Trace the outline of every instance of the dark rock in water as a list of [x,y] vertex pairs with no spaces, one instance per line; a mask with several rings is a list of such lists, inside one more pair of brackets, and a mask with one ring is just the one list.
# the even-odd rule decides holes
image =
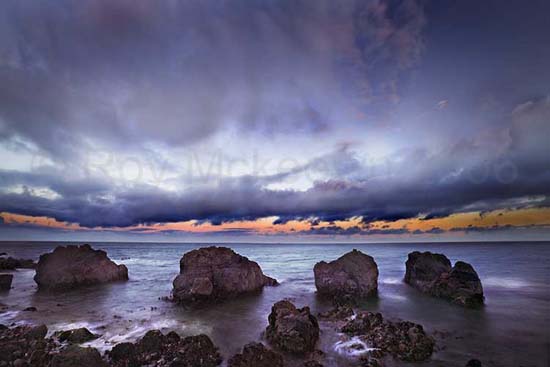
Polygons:
[[31,269],[35,267],[36,265],[34,261],[33,260],[25,259],[18,259],[10,257],[4,258],[5,257],[0,257],[0,270],[14,270],[20,268],[27,268]]
[[34,278],[40,289],[55,289],[59,290],[72,288],[85,285],[89,285],[114,281],[128,280],[128,272],[126,266],[122,265],[118,265],[109,259],[104,251],[92,249],[89,245],[83,245],[81,246],[59,246],[51,253],[41,255],[36,270],[36,274]]
[[220,365],[222,360],[217,349],[208,336],[204,335],[200,335],[188,337],[182,339],[174,331],[164,336],[159,330],[151,330],[146,333],[144,337],[139,340],[135,343],[121,343],[116,345],[112,350],[107,352],[109,358],[112,366],[121,367],[139,366],[146,365],[180,367],[214,367]]
[[262,343],[251,343],[243,346],[243,352],[232,357],[228,362],[228,367],[284,367],[283,357],[278,353],[266,348]]
[[99,352],[94,348],[85,348],[74,345],[70,345],[52,358],[50,366],[53,367],[105,367],[109,365],[103,361]]
[[475,307],[483,304],[484,298],[482,284],[474,268],[469,264],[459,261],[452,268],[450,260],[445,255],[426,252],[422,253],[418,252],[413,252],[408,255],[406,266],[405,282],[411,285],[421,291],[436,297],[444,298],[461,305],[469,307]]
[[246,258],[225,247],[207,247],[186,252],[180,262],[180,274],[173,280],[173,298],[180,303],[192,303],[228,299],[242,294],[260,291],[265,285],[277,285],[276,280],[265,276],[257,263]]
[[476,359],[472,359],[470,360],[469,360],[465,367],[482,367],[482,363],[478,360]]
[[59,341],[63,342],[68,341],[66,342],[78,344],[93,340],[98,338],[98,336],[92,333],[86,328],[79,328],[65,331],[57,332],[56,335],[58,337]]
[[377,265],[372,257],[357,250],[353,250],[334,261],[327,263],[323,261],[316,264],[314,268],[315,283],[319,295],[328,296],[338,303],[344,303],[353,302],[376,294],[378,285],[378,270]]
[[31,340],[44,339],[48,331],[48,329],[46,325],[42,324],[43,325],[27,327],[29,328],[23,333],[23,337],[28,340]]
[[11,289],[12,282],[13,278],[13,275],[11,274],[0,274],[0,290],[7,290]]
[[23,311],[28,312],[36,312],[37,310],[37,308],[33,306],[29,306],[31,307],[28,307],[24,309],[23,310]]
[[433,338],[426,334],[421,325],[406,321],[392,322],[384,319],[380,313],[362,312],[343,326],[341,331],[350,335],[359,336],[369,347],[378,348],[383,353],[389,354],[402,360],[412,362],[422,361],[430,357],[433,352],[434,346],[434,342]]
[[310,314],[309,306],[298,309],[289,301],[284,300],[276,303],[273,307],[268,319],[270,323],[266,329],[266,336],[268,341],[279,350],[292,353],[301,354],[313,351],[319,338],[319,326],[316,318]]

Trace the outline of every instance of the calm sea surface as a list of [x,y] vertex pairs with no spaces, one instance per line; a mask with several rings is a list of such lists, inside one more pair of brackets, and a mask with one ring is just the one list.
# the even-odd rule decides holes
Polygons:
[[[314,313],[328,309],[329,305],[316,299],[313,272],[313,265],[320,260],[332,260],[356,247],[376,259],[380,273],[378,298],[363,305],[364,309],[382,312],[385,317],[418,322],[436,336],[437,351],[428,362],[410,366],[464,366],[469,358],[481,359],[484,366],[550,366],[550,243],[528,243],[470,243],[390,244],[298,244],[294,245],[254,244],[227,244],[236,251],[259,263],[265,273],[282,282],[280,287],[267,287],[260,295],[245,297],[201,310],[187,310],[160,299],[170,294],[172,281],[179,271],[179,260],[184,253],[205,244],[127,243],[92,243],[92,247],[105,250],[111,259],[128,267],[130,281],[87,288],[63,294],[38,293],[33,278],[35,270],[19,270],[14,273],[13,290],[0,293],[0,302],[4,307],[0,314],[0,323],[46,323],[51,331],[84,326],[103,336],[89,344],[102,350],[109,349],[117,342],[137,339],[150,329],[174,330],[183,335],[205,333],[211,336],[226,359],[237,352],[246,343],[261,339],[272,304],[283,298],[289,298],[299,306],[309,305]],[[407,255],[414,250],[445,253],[453,261],[461,260],[471,263],[480,275],[486,295],[486,306],[480,310],[469,310],[421,294],[402,283]],[[353,357],[336,350],[333,345],[343,337],[323,326],[320,346],[326,353],[325,366],[357,366]],[[0,251],[15,257],[38,259],[40,254],[51,251],[58,244],[41,242],[17,243],[0,242]],[[37,312],[22,312],[28,306],[37,307]],[[395,365],[408,366],[400,362]]]

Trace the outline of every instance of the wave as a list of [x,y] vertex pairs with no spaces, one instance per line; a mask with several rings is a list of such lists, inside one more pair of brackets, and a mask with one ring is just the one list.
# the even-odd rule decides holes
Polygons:
[[380,279],[380,281],[379,282],[383,284],[401,284],[403,283],[403,279],[401,278],[397,278],[389,277],[391,278],[386,278]]
[[376,350],[376,348],[371,348],[362,340],[356,336],[348,340],[338,342],[334,344],[333,348],[336,353],[349,357],[357,357]]
[[500,288],[513,289],[519,289],[529,287],[543,286],[540,284],[529,282],[523,279],[516,278],[496,277],[489,277],[482,280],[482,285],[486,287]]

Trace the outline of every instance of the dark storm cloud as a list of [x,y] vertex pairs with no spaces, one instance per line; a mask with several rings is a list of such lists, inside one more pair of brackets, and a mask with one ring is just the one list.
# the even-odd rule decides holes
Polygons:
[[[128,226],[141,223],[169,222],[190,220],[209,221],[217,224],[237,220],[252,220],[260,217],[279,216],[282,223],[292,219],[340,220],[355,217],[363,217],[363,221],[390,220],[415,217],[419,215],[440,216],[444,213],[547,206],[550,195],[550,146],[544,143],[550,134],[550,98],[543,98],[520,105],[511,113],[501,152],[490,160],[479,160],[480,152],[475,139],[459,142],[435,155],[416,150],[400,155],[400,159],[381,171],[358,164],[341,163],[354,169],[343,170],[341,179],[319,181],[306,191],[265,189],[266,184],[288,176],[285,174],[262,177],[246,176],[234,178],[222,178],[214,185],[197,185],[182,191],[174,192],[147,185],[121,186],[104,181],[88,181],[68,180],[52,174],[0,171],[0,182],[5,189],[15,184],[45,186],[60,195],[55,198],[44,198],[29,188],[22,193],[6,192],[0,196],[0,211],[31,215],[42,215],[87,226]],[[359,161],[350,151],[340,151],[336,153],[340,160]],[[332,162],[335,154],[328,154],[327,161]],[[311,163],[303,167],[319,167]],[[297,174],[299,168],[287,174]],[[322,156],[311,162],[323,160]]]
[[[58,159],[73,159],[94,140],[123,149],[141,147],[148,142],[160,142],[171,146],[192,144],[231,124],[241,126],[243,131],[316,133],[331,128],[331,124],[349,120],[349,97],[342,94],[362,95],[362,88],[369,85],[369,75],[356,70],[368,71],[371,64],[393,65],[390,69],[401,69],[408,66],[418,55],[418,40],[423,22],[422,8],[414,0],[392,1],[290,1],[268,2],[238,1],[90,1],[64,0],[53,3],[6,0],[0,6],[0,139],[9,140],[20,136]],[[374,92],[370,91],[356,103],[359,109]],[[375,32],[374,27],[383,27],[383,32]]]

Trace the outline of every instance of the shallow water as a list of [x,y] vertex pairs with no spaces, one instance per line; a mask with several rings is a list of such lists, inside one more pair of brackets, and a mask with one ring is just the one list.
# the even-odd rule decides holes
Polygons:
[[[309,305],[314,313],[325,310],[331,306],[316,299],[312,268],[317,261],[335,259],[355,247],[375,258],[380,272],[378,298],[363,305],[364,309],[379,311],[387,318],[408,320],[421,323],[427,331],[435,335],[438,349],[429,361],[413,366],[463,366],[471,358],[478,358],[487,366],[550,366],[550,243],[487,243],[373,244],[283,244],[232,244],[227,246],[259,263],[266,274],[274,277],[282,283],[279,287],[268,287],[259,295],[243,297],[226,303],[198,310],[188,310],[160,299],[170,294],[172,281],[179,271],[179,260],[186,251],[203,245],[196,244],[92,243],[93,247],[105,250],[112,259],[129,267],[129,282],[90,287],[63,294],[37,292],[33,278],[34,270],[16,270],[11,291],[0,293],[0,302],[6,306],[0,316],[0,323],[46,323],[51,331],[84,326],[103,337],[88,344],[103,350],[112,348],[113,343],[140,338],[148,329],[174,330],[183,335],[205,333],[211,336],[226,359],[237,352],[245,343],[261,339],[272,304],[283,298],[291,298],[298,306]],[[414,250],[429,250],[446,254],[453,261],[461,260],[471,263],[480,275],[486,296],[486,306],[479,310],[469,310],[421,294],[402,283],[407,254]],[[323,325],[320,346],[326,353],[325,366],[357,366],[355,353],[346,353],[345,340],[329,327]],[[15,257],[38,259],[39,255],[53,249],[57,243],[5,243],[0,243],[0,251]],[[21,311],[28,306],[37,307],[37,312]],[[399,362],[399,366],[409,365]]]

